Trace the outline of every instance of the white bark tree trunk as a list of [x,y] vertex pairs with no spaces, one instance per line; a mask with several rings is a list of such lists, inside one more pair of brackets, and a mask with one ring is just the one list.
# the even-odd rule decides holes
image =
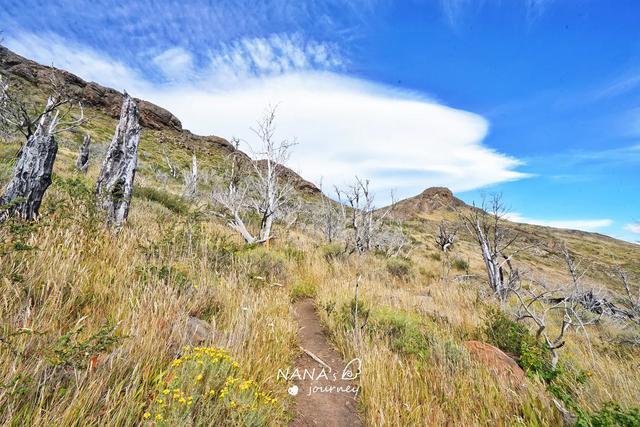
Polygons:
[[28,220],[36,218],[45,192],[51,183],[52,171],[58,148],[54,135],[55,129],[58,123],[58,112],[52,109],[53,101],[50,97],[45,109],[46,113],[42,115],[34,133],[30,135],[26,142],[22,147],[11,179],[3,195],[0,199],[0,206],[4,209],[0,214],[0,223],[10,216],[17,215]]
[[78,170],[84,173],[88,169],[89,153],[89,146],[91,142],[91,137],[88,133],[84,138],[83,143],[80,148],[80,149],[76,163],[76,166]]
[[106,220],[108,224],[119,230],[122,226],[128,215],[133,189],[133,185],[137,163],[137,154],[141,130],[139,123],[139,111],[133,99],[125,93],[119,121],[115,134],[107,151],[98,180],[96,193],[98,200],[98,206],[106,212]]

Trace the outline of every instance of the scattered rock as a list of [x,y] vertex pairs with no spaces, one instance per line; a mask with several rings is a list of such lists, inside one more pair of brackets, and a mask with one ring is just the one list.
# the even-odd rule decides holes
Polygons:
[[193,345],[211,341],[215,338],[215,330],[210,323],[197,317],[189,316],[185,326],[185,339],[189,345]]
[[521,386],[526,384],[526,377],[525,373],[512,358],[496,347],[489,344],[478,341],[471,340],[463,343],[464,346],[470,354],[472,358],[485,365],[489,370],[497,375],[510,380],[517,385]]

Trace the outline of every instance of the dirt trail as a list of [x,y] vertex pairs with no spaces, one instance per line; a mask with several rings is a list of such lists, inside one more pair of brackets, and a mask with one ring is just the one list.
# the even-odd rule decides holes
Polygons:
[[[347,365],[328,342],[325,336],[315,310],[313,300],[308,299],[295,303],[295,311],[299,326],[299,344],[306,351],[298,359],[295,366],[302,376],[305,370],[312,373],[315,367],[314,380],[308,377],[295,381],[298,391],[296,398],[296,415],[290,426],[300,427],[313,426],[363,426],[357,414],[354,392],[357,385],[351,381],[342,379],[343,371]],[[322,361],[331,369],[324,368],[328,378],[321,377],[323,366]],[[335,387],[331,392],[327,392],[329,387]],[[322,391],[317,387],[322,387]],[[350,391],[345,391],[349,387]]]

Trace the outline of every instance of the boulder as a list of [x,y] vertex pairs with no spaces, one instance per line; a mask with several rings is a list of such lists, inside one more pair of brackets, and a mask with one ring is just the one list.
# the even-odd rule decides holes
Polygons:
[[516,385],[521,386],[526,384],[526,374],[518,365],[516,361],[498,348],[483,342],[471,340],[463,343],[464,346],[470,354],[471,358],[486,366],[488,370],[501,377],[509,380]]
[[190,315],[187,319],[185,326],[185,341],[190,345],[198,344],[212,341],[215,337],[215,330],[211,324],[206,321]]

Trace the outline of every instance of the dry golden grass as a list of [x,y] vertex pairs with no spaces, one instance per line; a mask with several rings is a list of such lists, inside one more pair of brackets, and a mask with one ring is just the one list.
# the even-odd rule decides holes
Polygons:
[[[157,204],[136,199],[127,227],[116,237],[89,215],[92,206],[69,195],[69,191],[54,183],[39,222],[32,225],[13,222],[0,228],[3,255],[0,270],[0,308],[3,340],[0,350],[0,417],[4,422],[35,425],[72,425],[82,420],[83,425],[131,425],[141,421],[157,376],[164,371],[186,343],[185,323],[189,315],[208,318],[218,331],[215,345],[226,348],[240,363],[240,371],[286,404],[283,387],[275,387],[275,371],[294,359],[296,329],[286,291],[278,287],[252,286],[246,281],[245,266],[230,257],[222,260],[219,244],[237,244],[225,229],[213,223],[179,218]],[[113,336],[117,342],[102,349],[76,355],[70,361],[58,360],[55,351],[60,348],[59,337],[80,327],[78,342],[91,336],[105,324],[115,325]],[[269,414],[275,424],[287,422],[286,406],[279,404]],[[194,424],[208,424],[194,414]],[[66,344],[66,349],[73,354],[73,344]]]
[[[467,262],[473,279],[459,282],[452,278],[467,272],[452,270],[450,281],[441,280],[442,264],[432,243],[436,221],[451,216],[440,212],[407,227],[413,242],[408,256],[412,271],[405,276],[391,275],[385,258],[372,254],[327,261],[318,237],[308,232],[281,230],[271,249],[245,247],[225,226],[193,207],[179,205],[180,179],[172,179],[164,189],[153,172],[163,167],[156,133],[148,133],[143,140],[143,158],[136,183],[141,187],[157,189],[157,193],[136,196],[127,226],[117,237],[104,229],[91,197],[99,162],[94,159],[86,177],[78,177],[73,168],[75,142],[62,145],[56,167],[57,178],[46,196],[41,220],[30,225],[15,220],[0,226],[0,422],[11,425],[102,425],[133,425],[142,423],[158,390],[158,378],[163,378],[189,338],[185,324],[190,315],[210,322],[217,332],[209,345],[226,349],[239,364],[239,375],[279,400],[268,408],[269,425],[284,425],[290,418],[292,401],[286,394],[286,385],[276,382],[276,370],[292,365],[298,353],[294,318],[289,297],[312,296],[336,348],[348,359],[362,358],[360,410],[367,425],[557,425],[562,421],[543,382],[532,378],[525,389],[517,389],[473,361],[462,347],[463,340],[480,338],[487,306],[496,305],[486,288],[481,262],[471,241],[464,238],[457,244],[452,257]],[[609,339],[621,332],[616,325],[604,323],[585,336],[573,336],[561,353],[561,363],[589,374],[585,382],[570,384],[576,403],[587,412],[597,411],[609,400],[630,408],[640,402],[639,354],[617,350]],[[577,254],[611,264],[618,255],[621,263],[637,270],[636,249],[609,240],[566,233],[555,239],[566,239]],[[360,275],[360,300],[372,311],[358,347],[348,320],[355,283]],[[550,252],[523,259],[533,271],[558,282],[566,278],[560,258]],[[230,423],[228,414],[194,409],[183,423],[197,425]],[[8,177],[9,162],[15,147],[1,146],[0,182]],[[409,332],[407,342],[397,343],[385,327],[404,324]],[[615,282],[597,267],[588,279],[615,290]],[[190,153],[176,144],[169,146],[174,159],[186,168]],[[95,136],[104,135],[112,120],[101,116]],[[213,157],[202,164],[214,168],[220,154],[210,153]],[[546,236],[547,231],[524,226],[526,232]]]

